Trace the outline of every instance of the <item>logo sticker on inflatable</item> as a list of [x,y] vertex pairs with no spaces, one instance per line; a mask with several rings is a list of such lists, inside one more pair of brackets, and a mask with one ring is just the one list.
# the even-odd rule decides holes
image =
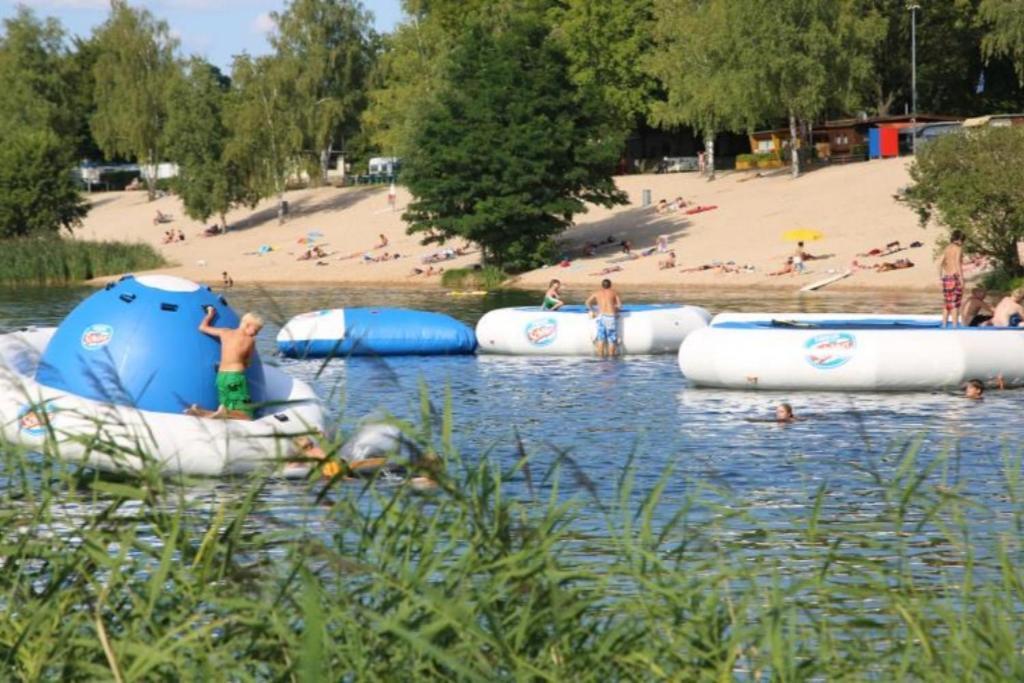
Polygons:
[[837,332],[816,335],[808,339],[804,343],[805,356],[807,361],[812,367],[823,370],[835,369],[847,363],[853,356],[856,349],[856,340],[854,335],[844,332]]
[[86,328],[82,335],[81,344],[84,349],[91,351],[99,349],[107,345],[111,340],[115,331],[112,326],[105,324],[93,324]]
[[524,331],[528,342],[532,345],[538,347],[544,347],[549,345],[554,342],[557,336],[558,326],[557,321],[553,318],[545,318],[543,319],[533,320],[526,325]]
[[49,419],[48,414],[53,412],[53,406],[48,403],[43,406],[37,406],[25,405],[19,410],[18,417],[19,430],[28,436],[37,437],[43,436],[46,432],[47,426]]

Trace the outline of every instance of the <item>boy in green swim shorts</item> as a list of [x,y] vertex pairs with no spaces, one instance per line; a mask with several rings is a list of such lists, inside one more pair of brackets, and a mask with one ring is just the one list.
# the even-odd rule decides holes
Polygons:
[[251,420],[254,416],[248,384],[244,372],[251,360],[255,345],[255,338],[263,326],[263,319],[255,313],[247,313],[242,316],[238,328],[218,328],[211,325],[215,312],[215,308],[209,307],[205,316],[198,328],[200,332],[218,338],[221,343],[221,357],[216,380],[219,406],[216,411],[206,411],[193,404],[186,410],[187,414],[202,417]]

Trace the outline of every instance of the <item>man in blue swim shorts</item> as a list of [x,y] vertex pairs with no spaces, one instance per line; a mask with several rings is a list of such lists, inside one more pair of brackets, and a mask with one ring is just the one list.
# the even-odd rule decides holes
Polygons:
[[[619,342],[618,329],[618,315],[622,305],[619,296],[612,287],[612,283],[608,278],[601,281],[601,289],[595,292],[586,300],[585,305],[591,317],[596,317],[597,327],[597,332],[595,340],[595,350],[598,356],[604,358],[615,356]],[[596,310],[591,306],[596,303]]]

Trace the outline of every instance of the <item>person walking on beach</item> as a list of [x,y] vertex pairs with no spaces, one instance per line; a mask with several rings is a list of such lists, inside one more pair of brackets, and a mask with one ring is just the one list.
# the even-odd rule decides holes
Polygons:
[[[617,326],[619,313],[622,307],[620,298],[613,288],[610,279],[604,279],[601,283],[601,289],[595,292],[586,300],[585,305],[591,317],[595,317],[597,324],[597,335],[595,341],[595,349],[598,356],[604,358],[616,355],[619,341]],[[593,303],[598,307],[595,311],[592,307]]]
[[194,404],[184,411],[189,415],[209,418],[250,420],[254,418],[254,412],[247,380],[244,373],[251,360],[255,346],[255,338],[263,326],[263,320],[259,315],[250,312],[243,315],[237,328],[222,328],[214,327],[210,324],[217,311],[210,305],[198,328],[200,332],[218,338],[221,345],[221,357],[216,380],[219,406],[216,411],[203,410]]
[[964,234],[959,230],[953,230],[950,243],[944,250],[941,261],[940,271],[944,300],[944,306],[941,326],[945,329],[951,320],[954,327],[960,327],[960,314],[963,292],[963,252]]

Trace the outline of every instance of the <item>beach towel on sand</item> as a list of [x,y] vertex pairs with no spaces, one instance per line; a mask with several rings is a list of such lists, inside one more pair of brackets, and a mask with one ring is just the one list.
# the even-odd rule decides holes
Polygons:
[[699,213],[716,209],[718,208],[717,205],[711,205],[707,206],[698,206],[687,209],[684,213],[688,215],[698,214]]

